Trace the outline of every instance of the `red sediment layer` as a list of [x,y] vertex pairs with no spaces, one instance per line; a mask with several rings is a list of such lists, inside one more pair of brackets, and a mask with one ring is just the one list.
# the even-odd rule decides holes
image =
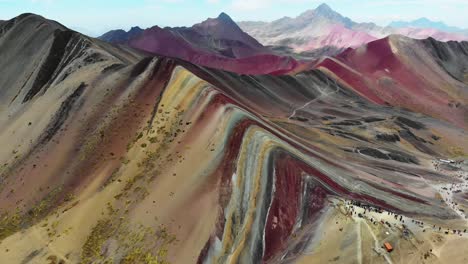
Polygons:
[[420,203],[425,204],[427,204],[427,201],[425,201],[416,197],[399,192],[394,190],[390,188],[385,188],[375,183],[371,182],[368,182],[366,183],[377,189],[382,190],[386,192],[388,192],[396,196],[409,200]]
[[[295,159],[283,152],[282,152],[274,159],[275,173],[275,190],[273,194],[271,205],[268,214],[265,229],[265,241],[269,241],[265,245],[263,260],[265,263],[280,252],[285,250],[286,244],[289,240],[295,224],[301,211],[301,206],[307,206],[308,215],[299,217],[304,217],[311,218],[321,210],[324,206],[327,193],[321,186],[315,186],[312,190],[308,190],[309,197],[302,197],[302,193],[306,187],[303,183],[303,174],[298,172]],[[307,222],[308,219],[301,219]],[[305,202],[302,198],[306,198]]]
[[[398,210],[384,201],[368,195],[353,193],[337,183],[324,173],[300,160],[282,151],[280,157],[274,160],[276,188],[272,196],[272,201],[265,228],[265,234],[267,243],[263,257],[264,261],[272,258],[285,247],[285,243],[290,236],[299,212],[303,188],[303,175],[307,174],[313,177],[317,183],[309,193],[308,204],[308,217],[312,218],[323,208],[326,195],[338,195],[350,199],[368,203],[392,211]],[[224,211],[230,199],[232,187],[231,182],[232,176],[236,169],[237,160],[243,139],[248,128],[253,125],[258,126],[274,134],[289,143],[289,140],[275,131],[251,119],[243,119],[236,124],[225,147],[224,156],[213,176],[220,179],[219,186],[220,191],[219,198],[220,209],[216,230],[216,236],[222,237],[225,223]],[[214,109],[226,104],[236,104],[232,99],[223,94],[217,94],[207,109],[207,112],[214,112]],[[290,144],[302,151],[307,155],[311,155],[324,161],[324,159],[310,152],[302,146],[291,142]],[[401,195],[401,197],[416,201],[420,201],[413,197]],[[331,161],[330,165],[337,164]]]
[[336,62],[336,61],[327,58],[315,67],[318,68],[323,67],[328,69],[346,83],[351,89],[355,90],[358,94],[372,102],[378,104],[384,104],[385,101],[378,97],[368,85],[366,81],[362,77]]

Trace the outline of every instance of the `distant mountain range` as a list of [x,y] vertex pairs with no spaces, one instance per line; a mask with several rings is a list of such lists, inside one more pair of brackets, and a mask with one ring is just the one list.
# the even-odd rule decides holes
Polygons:
[[290,48],[297,52],[303,52],[326,47],[334,47],[338,52],[340,48],[357,47],[368,42],[385,37],[392,34],[399,34],[414,38],[422,39],[430,37],[443,41],[454,40],[467,40],[468,36],[459,33],[447,32],[432,28],[413,28],[403,27],[399,28],[389,27],[381,27],[373,23],[357,23],[348,18],[343,16],[332,9],[326,4],[322,4],[315,9],[306,11],[295,18],[286,17],[270,22],[239,22],[239,25],[243,30],[257,39],[264,45],[285,46]]
[[440,21],[433,21],[427,18],[423,17],[412,21],[396,21],[392,22],[388,25],[389,27],[398,28],[427,28],[436,29],[441,31],[457,33],[468,34],[468,29],[464,29],[452,26],[449,26],[444,23]]
[[132,27],[128,32],[121,29],[113,30],[110,31],[99,37],[102,40],[116,44],[123,44],[127,42],[132,38],[135,37],[144,31],[144,30],[137,26],[136,27]]
[[[295,18],[286,17],[270,22],[246,21],[236,24],[227,14],[223,13],[217,18],[210,19],[190,27],[161,28],[157,26],[144,30],[139,27],[133,27],[128,32],[121,29],[110,31],[98,38],[102,40],[116,44],[127,44],[133,47],[157,54],[162,54],[179,58],[198,64],[211,67],[220,67],[231,71],[255,74],[276,72],[281,73],[292,71],[301,66],[299,60],[306,60],[315,59],[325,55],[335,55],[350,47],[354,48],[378,39],[394,34],[399,34],[413,38],[422,39],[430,37],[442,41],[457,40],[455,41],[468,40],[468,36],[460,29],[449,27],[440,22],[433,22],[427,19],[421,19],[411,22],[392,22],[393,26],[381,27],[373,23],[357,23],[335,11],[326,4],[321,4],[315,9],[306,11]],[[266,64],[261,69],[257,67],[250,69],[253,57],[257,62]],[[232,61],[233,58],[242,59],[241,63]]]

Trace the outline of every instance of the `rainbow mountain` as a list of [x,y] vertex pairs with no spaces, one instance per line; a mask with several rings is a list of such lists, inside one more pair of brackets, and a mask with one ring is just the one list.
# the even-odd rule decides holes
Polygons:
[[[395,34],[337,54],[307,61],[279,55],[242,31],[223,15],[189,28],[169,29],[151,28],[112,43],[82,35],[58,23],[33,14],[24,14],[0,24],[0,182],[0,259],[13,263],[323,263],[369,263],[373,262],[418,263],[423,259],[431,263],[462,263],[468,257],[461,249],[468,247],[467,223],[468,167],[467,159],[468,42],[441,42],[431,38],[420,41]],[[382,248],[385,241],[395,248],[391,254]]]

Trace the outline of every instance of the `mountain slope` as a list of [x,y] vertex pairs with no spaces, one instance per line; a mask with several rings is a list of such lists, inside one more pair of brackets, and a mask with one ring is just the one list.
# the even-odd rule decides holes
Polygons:
[[[467,235],[461,232],[445,235],[446,230],[462,230],[466,225],[465,214],[449,202],[453,193],[463,194],[466,189],[467,166],[462,161],[468,151],[466,131],[446,121],[403,109],[371,103],[368,97],[343,84],[323,68],[282,76],[240,74],[193,64],[187,61],[161,56],[154,57],[121,45],[114,46],[69,30],[59,24],[34,15],[24,15],[10,21],[0,36],[0,58],[9,58],[0,69],[1,90],[0,134],[0,259],[13,263],[243,263],[326,262],[331,259],[358,261],[356,249],[364,244],[377,246],[362,247],[361,258],[374,262],[382,262],[382,255],[396,262],[400,257],[422,259],[430,249],[441,254],[430,257],[439,262],[453,261],[454,249],[460,258],[466,257]],[[464,46],[449,43],[444,47],[438,47],[431,56],[454,78],[462,76]],[[379,248],[384,241],[390,241],[396,250],[390,255]],[[355,51],[339,60],[355,64]],[[440,84],[452,85],[454,81],[441,74]],[[452,164],[441,163],[438,158],[457,160]],[[361,240],[350,239],[357,236],[356,230],[362,230]],[[427,42],[428,47],[441,44]]]
[[381,104],[388,104],[405,108],[449,121],[460,127],[467,128],[468,124],[468,109],[465,104],[468,100],[468,42],[439,42],[433,39],[421,40],[415,40],[395,35],[372,42],[362,47],[355,49],[349,49],[334,58],[326,58],[315,67],[325,69],[335,75],[339,79],[373,102]]

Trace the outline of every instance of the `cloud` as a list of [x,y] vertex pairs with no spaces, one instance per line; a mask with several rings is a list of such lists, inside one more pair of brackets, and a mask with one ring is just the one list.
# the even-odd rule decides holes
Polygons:
[[235,0],[232,2],[232,6],[234,9],[243,10],[255,10],[269,6],[273,1],[271,0]]
[[[359,4],[363,6],[383,7],[388,6],[398,6],[405,7],[409,6],[428,5],[432,5],[444,8],[451,7],[455,8],[462,7],[468,7],[468,0],[371,0],[362,0]],[[246,11],[272,7],[273,5],[278,4],[295,4],[314,3],[318,4],[323,3],[335,3],[340,4],[347,3],[352,4],[356,2],[353,0],[231,0],[231,6],[233,9]]]
[[371,6],[377,6],[381,7],[390,6],[395,6],[404,8],[410,6],[433,5],[436,7],[446,6],[450,6],[454,7],[459,6],[468,6],[468,1],[464,0],[383,0],[379,1],[373,1],[366,3],[366,5]]
[[52,0],[29,0],[33,3],[40,3],[47,4],[51,4],[56,1]]
[[330,2],[331,1],[319,0],[233,0],[231,3],[231,7],[236,10],[247,11],[257,10],[265,8],[271,7],[275,4],[291,4],[312,3],[316,2],[314,3]]

